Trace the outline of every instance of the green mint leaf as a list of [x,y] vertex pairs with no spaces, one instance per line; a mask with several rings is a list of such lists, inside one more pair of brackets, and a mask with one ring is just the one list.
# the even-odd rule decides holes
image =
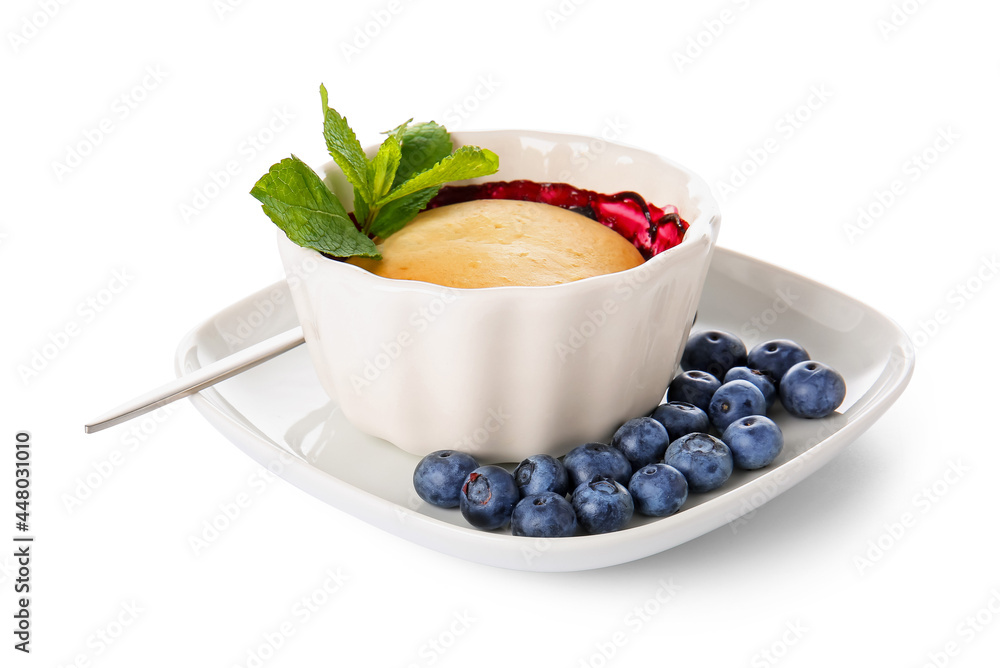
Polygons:
[[390,132],[400,138],[402,151],[401,162],[392,185],[394,189],[415,175],[432,167],[452,153],[453,145],[451,138],[446,128],[434,122],[420,123],[410,125],[408,121]]
[[374,243],[357,229],[341,203],[315,172],[294,155],[272,166],[266,175],[262,176],[251,190],[251,195],[261,202],[264,212],[296,244],[339,257],[346,257],[358,255],[380,259],[380,255]]
[[357,188],[354,188],[354,211],[353,211],[356,223],[359,227],[363,227],[369,216],[369,209],[368,205]]
[[397,136],[398,139],[400,135],[412,121],[412,116],[411,118],[389,131],[381,133],[384,134]]
[[324,123],[323,132],[329,154],[340,168],[349,182],[359,190],[366,202],[372,203],[376,200],[368,175],[368,162],[361,145],[346,119],[328,105],[328,93],[321,83],[320,90],[324,114]]
[[472,146],[463,146],[428,169],[414,176],[392,190],[386,195],[376,201],[373,208],[380,208],[393,201],[431,187],[443,185],[444,183],[493,174],[499,169],[499,157],[490,150]]
[[369,179],[375,199],[380,198],[389,192],[391,187],[401,159],[401,148],[399,139],[391,134],[382,144],[373,160],[369,164]]
[[411,194],[388,203],[379,211],[370,228],[369,233],[383,239],[398,231],[417,215],[440,190],[440,186],[435,186]]

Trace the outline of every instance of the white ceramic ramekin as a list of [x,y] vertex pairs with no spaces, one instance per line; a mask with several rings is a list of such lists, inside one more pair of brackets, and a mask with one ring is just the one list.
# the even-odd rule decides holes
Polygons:
[[[559,456],[582,442],[606,440],[626,419],[647,414],[659,403],[676,368],[696,310],[718,232],[721,214],[707,184],[686,169],[650,152],[589,137],[545,132],[511,130],[452,133],[456,145],[471,144],[491,149],[500,156],[500,172],[481,181],[525,179],[566,183],[600,192],[636,191],[658,206],[673,204],[691,225],[682,243],[633,269],[561,285],[455,289],[422,282],[388,279],[293,244],[279,231],[279,248],[307,346],[323,387],[355,427],[419,456],[445,448],[470,452],[482,462],[516,462],[537,452]],[[343,196],[351,191],[332,162],[325,166],[327,184]]]

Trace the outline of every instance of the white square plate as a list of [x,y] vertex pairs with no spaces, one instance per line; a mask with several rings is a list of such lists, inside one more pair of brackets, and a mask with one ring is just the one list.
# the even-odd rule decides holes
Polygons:
[[[468,526],[457,509],[442,509],[425,504],[412,489],[412,471],[419,458],[353,428],[321,388],[304,346],[295,349],[190,398],[211,424],[251,457],[314,496],[398,536],[436,550],[481,563],[513,569],[539,571],[567,571],[599,568],[646,557],[697,537],[741,517],[810,475],[873,424],[901,394],[913,371],[914,351],[907,337],[894,322],[864,304],[806,278],[722,248],[716,248],[694,329],[719,328],[741,335],[748,347],[772,338],[791,338],[801,343],[815,359],[829,364],[843,373],[849,391],[840,412],[822,420],[795,419],[777,407],[771,415],[784,431],[785,449],[771,466],[757,471],[736,471],[722,488],[706,494],[692,494],[680,512],[662,519],[636,518],[627,530],[601,535],[554,539],[533,539],[510,536],[509,532],[483,532]],[[193,329],[179,344],[175,363],[180,376],[298,325],[286,284],[281,282],[245,298]]]

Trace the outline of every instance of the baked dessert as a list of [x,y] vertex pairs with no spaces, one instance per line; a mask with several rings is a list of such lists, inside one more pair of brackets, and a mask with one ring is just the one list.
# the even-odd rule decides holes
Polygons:
[[383,260],[353,257],[349,262],[386,278],[423,281],[458,288],[555,285],[628,269],[642,264],[644,258],[631,243],[615,231],[581,214],[559,207],[537,202],[485,198],[426,210],[419,214],[402,229],[377,244]]

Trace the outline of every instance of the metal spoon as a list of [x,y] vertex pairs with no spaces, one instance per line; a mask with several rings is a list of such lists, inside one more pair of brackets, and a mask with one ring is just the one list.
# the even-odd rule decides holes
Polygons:
[[85,425],[85,433],[94,433],[137,417],[177,400],[191,395],[258,365],[304,343],[303,333],[300,326],[244,349],[179,378],[127,402]]

